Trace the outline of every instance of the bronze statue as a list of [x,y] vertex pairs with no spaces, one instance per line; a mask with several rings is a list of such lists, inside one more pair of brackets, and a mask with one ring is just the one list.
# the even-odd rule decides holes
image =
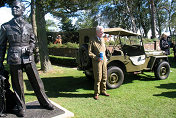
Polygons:
[[17,107],[18,109],[17,116],[24,116],[26,108],[24,96],[23,77],[23,68],[27,74],[29,80],[31,84],[39,102],[42,107],[49,110],[53,110],[54,109],[45,92],[42,80],[40,78],[34,61],[33,50],[35,46],[35,37],[31,25],[23,19],[23,13],[25,9],[24,4],[18,1],[14,1],[12,5],[12,15],[15,17],[8,22],[3,24],[2,24],[0,32],[0,70],[3,70],[4,66],[3,65],[4,58],[6,51],[7,43],[8,41],[9,45],[7,57],[7,63],[9,64],[11,77],[12,87],[17,98]]

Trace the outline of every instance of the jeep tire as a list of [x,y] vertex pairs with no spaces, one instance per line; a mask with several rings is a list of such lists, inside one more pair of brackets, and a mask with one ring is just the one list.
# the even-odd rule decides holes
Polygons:
[[124,80],[124,74],[121,68],[114,66],[110,67],[109,66],[107,73],[108,73],[107,76],[107,87],[111,89],[114,89],[120,87]]
[[158,79],[163,80],[168,78],[170,71],[170,66],[168,62],[167,61],[163,61],[161,62],[155,67],[154,72],[156,79]]
[[94,80],[94,76],[92,71],[92,73],[88,71],[85,70],[84,72],[87,79],[92,80]]

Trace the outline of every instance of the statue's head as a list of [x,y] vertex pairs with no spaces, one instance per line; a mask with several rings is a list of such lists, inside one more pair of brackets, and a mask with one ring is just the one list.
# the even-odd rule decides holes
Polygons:
[[12,14],[15,18],[16,17],[22,16],[25,9],[25,7],[23,3],[19,1],[14,1],[11,8],[12,10]]

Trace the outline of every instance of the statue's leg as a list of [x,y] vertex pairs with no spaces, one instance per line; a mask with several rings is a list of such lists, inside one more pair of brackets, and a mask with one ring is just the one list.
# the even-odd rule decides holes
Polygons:
[[16,99],[19,111],[20,110],[24,110],[25,112],[26,108],[25,103],[24,92],[23,77],[23,70],[22,72],[23,66],[21,65],[10,65],[10,71],[11,77],[12,87],[16,96],[17,99]]
[[[29,80],[33,88],[39,102],[41,106],[45,107],[45,105],[47,109],[48,106],[51,106],[51,103],[48,99],[47,95],[45,93],[44,86],[42,81],[40,77],[39,78],[39,74],[37,70],[36,66],[34,62],[27,64],[25,64],[25,69]],[[49,107],[48,109],[50,109]]]

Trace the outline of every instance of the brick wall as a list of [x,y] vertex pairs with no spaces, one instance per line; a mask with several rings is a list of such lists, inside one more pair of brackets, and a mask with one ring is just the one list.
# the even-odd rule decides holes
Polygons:
[[144,44],[144,49],[147,50],[160,50],[160,46],[159,41],[156,42]]

